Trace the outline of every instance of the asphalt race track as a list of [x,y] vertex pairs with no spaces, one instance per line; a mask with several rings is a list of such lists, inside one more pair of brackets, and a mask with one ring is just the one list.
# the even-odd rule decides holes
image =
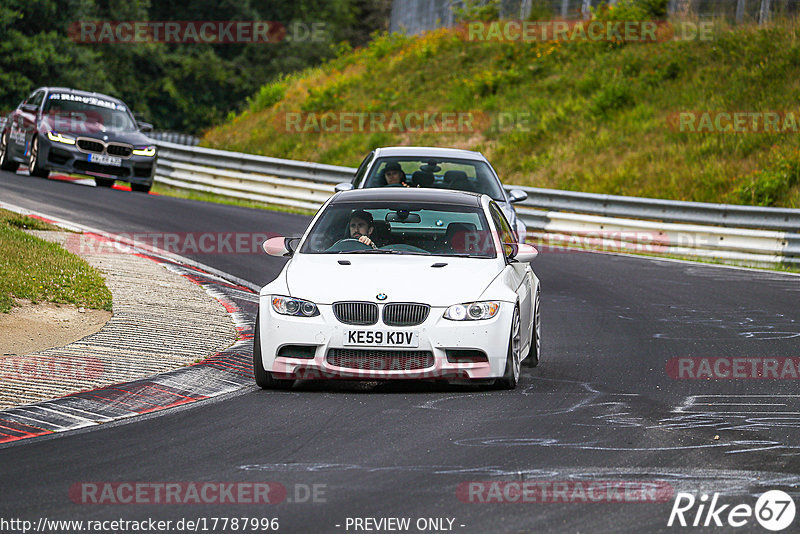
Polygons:
[[[687,263],[574,252],[542,253],[532,265],[542,282],[542,362],[537,369],[524,368],[519,388],[510,392],[422,383],[299,383],[289,392],[262,391],[253,385],[226,397],[92,429],[27,440],[0,448],[0,518],[81,520],[205,519],[206,532],[234,532],[211,527],[211,518],[279,518],[279,532],[388,532],[363,519],[410,518],[409,532],[622,532],[705,531],[709,528],[666,527],[677,492],[720,497],[718,503],[731,505],[755,505],[757,496],[770,489],[783,489],[800,504],[800,382],[790,379],[671,379],[666,366],[672,357],[800,357],[800,277]],[[308,222],[308,217],[84,186],[2,172],[0,176],[0,200],[110,232],[266,232],[298,236]],[[275,504],[84,504],[74,493],[75,485],[87,482],[167,483],[172,482],[272,482],[286,487],[286,498]],[[476,502],[491,493],[468,493],[469,482],[487,482],[482,488],[516,488],[512,483],[569,483],[571,489],[593,481],[633,485],[657,482],[665,494],[654,502],[623,502],[611,497],[589,502],[572,492],[569,502]],[[261,286],[277,275],[283,261],[260,254],[186,254],[193,259]],[[738,532],[765,532],[753,516]],[[697,505],[685,514],[693,522]],[[506,501],[519,496],[507,490]]]

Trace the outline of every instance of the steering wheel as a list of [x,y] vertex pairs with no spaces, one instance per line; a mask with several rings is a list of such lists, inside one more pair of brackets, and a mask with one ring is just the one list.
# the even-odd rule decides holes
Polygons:
[[362,242],[357,239],[351,238],[344,238],[339,240],[326,250],[330,252],[341,251],[364,249],[371,249],[372,247]]
[[404,183],[400,182],[402,183],[387,184],[384,186],[382,187],[403,187],[405,186]]

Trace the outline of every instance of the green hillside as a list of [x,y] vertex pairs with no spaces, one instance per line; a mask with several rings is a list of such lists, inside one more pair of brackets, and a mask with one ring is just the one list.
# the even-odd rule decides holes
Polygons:
[[[800,125],[791,121],[796,112],[800,124],[800,35],[796,21],[783,21],[764,28],[716,24],[708,40],[669,40],[653,43],[578,42],[574,41],[518,42],[466,39],[464,31],[442,29],[417,38],[383,34],[376,36],[367,47],[344,51],[321,67],[307,70],[263,87],[251,100],[248,110],[205,135],[204,146],[355,167],[373,147],[393,145],[430,145],[474,149],[486,154],[506,183],[592,192],[703,201],[800,207]],[[478,118],[470,131],[374,131],[354,125],[331,132],[314,131],[313,119],[330,112],[408,113],[414,111],[469,113]],[[719,112],[774,112],[778,119],[768,131],[720,132],[713,126]],[[497,126],[503,117],[520,117],[515,125]],[[681,112],[695,112],[681,130]],[[297,116],[303,129],[312,131],[297,132]],[[701,122],[703,110],[713,112]]]

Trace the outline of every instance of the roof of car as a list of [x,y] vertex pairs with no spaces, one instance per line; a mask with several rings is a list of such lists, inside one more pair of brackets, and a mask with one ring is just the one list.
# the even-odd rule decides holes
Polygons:
[[125,103],[119,99],[115,97],[100,93],[95,92],[87,91],[64,87],[43,87],[38,89],[43,89],[50,93],[68,93],[75,94],[83,96],[91,96],[122,104]]
[[385,187],[380,188],[358,189],[338,193],[331,203],[348,202],[372,202],[379,201],[402,202],[441,203],[471,206],[480,206],[481,194],[471,192],[425,188]]
[[486,160],[481,153],[472,151],[452,148],[426,147],[394,146],[396,147],[385,147],[376,149],[376,156],[381,157],[388,156],[437,157],[444,157],[466,159]]

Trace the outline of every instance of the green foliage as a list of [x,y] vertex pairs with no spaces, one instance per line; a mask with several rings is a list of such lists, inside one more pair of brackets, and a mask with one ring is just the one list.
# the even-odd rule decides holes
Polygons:
[[793,149],[785,148],[771,154],[770,160],[765,168],[757,170],[746,176],[742,179],[740,185],[736,188],[735,193],[741,202],[747,204],[765,206],[775,206],[781,199],[786,197],[790,189],[800,184],[800,149]]
[[[343,51],[368,43],[370,33],[385,28],[391,3],[387,0],[345,0],[338,2],[315,0],[277,0],[269,3],[253,0],[232,2],[163,0],[158,2],[146,0],[98,2],[94,0],[3,0],[0,4],[0,111],[12,109],[35,88],[44,85],[61,85],[111,94],[124,100],[158,129],[197,132],[224,121],[230,112],[239,112],[245,104],[262,110],[280,100],[280,76],[320,63],[335,56],[334,43]],[[233,44],[218,45],[186,43],[87,44],[75,42],[68,37],[70,23],[83,20],[117,21],[164,20],[204,21],[247,20],[277,21],[285,26],[292,37],[307,37],[273,43]],[[323,25],[315,35],[317,40],[310,39],[312,24]],[[260,88],[272,81],[276,84],[263,92]]]
[[279,80],[262,86],[258,93],[256,95],[250,102],[248,108],[254,112],[269,108],[284,98],[287,87],[285,83]]
[[500,0],[463,0],[463,7],[453,7],[453,14],[457,22],[474,21],[493,21],[499,19],[500,9]]
[[615,4],[603,3],[591,9],[594,20],[622,21],[628,20],[632,21],[661,20],[666,18],[667,14],[668,0],[618,0]]
[[[371,45],[286,78],[286,92],[277,106],[237,116],[236,121],[207,133],[205,146],[355,167],[374,146],[403,145],[435,145],[480,150],[491,160],[505,183],[564,189],[711,202],[751,203],[800,207],[800,192],[794,154],[797,133],[693,133],[677,130],[670,121],[679,111],[792,111],[800,97],[800,28],[795,22],[759,27],[714,27],[710,40],[672,40],[612,47],[613,43],[468,41],[459,29],[442,29],[412,38],[386,34],[376,35]],[[464,131],[415,131],[285,132],[273,126],[282,111],[317,111],[344,110],[382,113],[425,110],[475,113],[475,129]],[[513,119],[500,125],[499,114]]]
[[534,21],[548,21],[553,20],[554,14],[551,2],[544,0],[532,0],[531,5],[530,12],[527,20]]
[[593,98],[590,105],[590,110],[595,116],[604,117],[608,117],[610,113],[620,110],[629,105],[633,102],[632,91],[629,84],[619,80],[615,80],[604,86]]

